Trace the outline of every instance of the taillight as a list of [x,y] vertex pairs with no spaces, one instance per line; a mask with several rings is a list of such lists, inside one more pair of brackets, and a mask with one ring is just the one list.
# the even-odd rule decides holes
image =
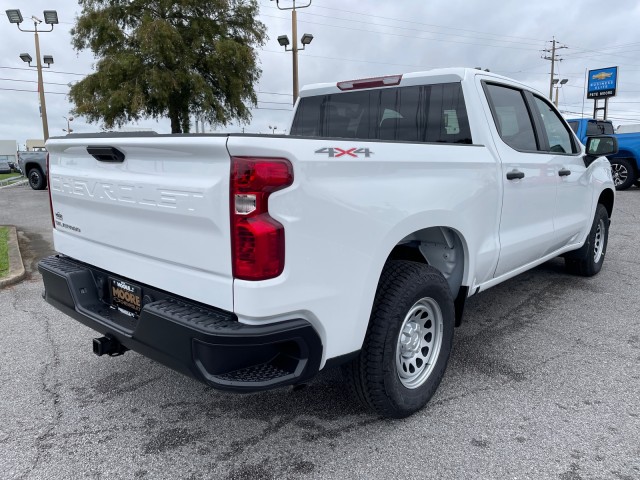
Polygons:
[[235,278],[254,281],[274,278],[281,274],[284,268],[285,256],[285,236],[284,227],[269,215],[268,200],[271,193],[285,188],[293,183],[293,167],[287,159],[271,158],[231,157],[230,200],[233,274]]
[[46,158],[46,171],[47,169],[46,176],[47,186],[49,198],[50,212],[51,216],[52,226],[55,230],[55,222],[52,203],[51,191],[50,172],[50,168],[49,153],[47,153]]
[[387,76],[370,78],[347,81],[337,83],[337,87],[342,91],[389,86],[399,85],[402,79],[402,75],[393,75]]

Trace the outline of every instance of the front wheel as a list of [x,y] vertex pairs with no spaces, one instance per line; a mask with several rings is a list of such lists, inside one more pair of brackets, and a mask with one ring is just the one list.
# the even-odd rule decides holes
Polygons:
[[632,164],[628,159],[622,158],[615,158],[610,160],[613,180],[616,190],[626,190],[634,183],[635,179],[634,169]]
[[453,298],[448,284],[440,272],[430,266],[411,261],[391,261],[386,264],[381,277],[363,347],[358,357],[342,368],[352,391],[362,404],[384,417],[401,418],[411,415],[425,405],[437,390],[446,368],[451,351],[455,318]]
[[39,168],[31,168],[28,173],[28,177],[29,183],[32,189],[36,190],[40,190],[44,189],[46,185],[46,181],[44,176],[42,172],[41,172]]
[[610,224],[608,213],[606,209],[602,204],[598,204],[596,210],[592,227],[586,241],[582,248],[574,252],[570,252],[565,257],[565,264],[569,272],[584,276],[592,276],[596,274],[601,270],[605,257],[608,240],[609,222]]

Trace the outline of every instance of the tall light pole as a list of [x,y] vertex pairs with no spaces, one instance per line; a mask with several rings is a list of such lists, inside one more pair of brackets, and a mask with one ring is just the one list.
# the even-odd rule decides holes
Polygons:
[[[44,141],[46,142],[49,137],[48,124],[45,99],[42,71],[42,62],[46,63],[48,69],[54,63],[52,55],[46,55],[41,58],[38,32],[39,34],[38,26],[43,21],[34,16],[31,17],[34,24],[34,29],[23,29],[20,25],[23,21],[22,15],[19,9],[11,9],[5,11],[10,23],[15,23],[20,31],[33,33],[35,34],[36,66],[38,77],[38,87],[42,120]],[[46,10],[43,12],[44,22],[50,26],[50,30],[42,30],[39,32],[51,32],[55,24],[59,24],[56,10]],[[22,53],[19,57],[31,67],[32,57],[27,53]]]
[[562,79],[560,80],[556,78],[552,80],[552,86],[555,87],[555,105],[557,109],[558,107],[558,92],[560,88],[568,82],[568,79]]
[[281,7],[279,3],[280,0],[275,0],[279,10],[292,10],[292,35],[293,43],[291,48],[288,48],[289,42],[289,38],[285,35],[278,36],[278,42],[281,46],[285,47],[285,51],[291,51],[293,55],[293,104],[295,104],[299,94],[298,71],[298,52],[305,49],[306,45],[310,44],[313,39],[313,35],[306,33],[301,37],[302,48],[298,48],[297,31],[297,9],[302,8],[308,8],[311,4],[312,0],[308,0],[308,3],[302,6],[296,6],[296,0],[293,0],[293,7]]

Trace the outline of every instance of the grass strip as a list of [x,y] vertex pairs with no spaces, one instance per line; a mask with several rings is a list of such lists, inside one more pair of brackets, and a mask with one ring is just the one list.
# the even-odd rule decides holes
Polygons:
[[6,276],[9,272],[9,264],[8,245],[9,227],[0,227],[0,278]]
[[0,181],[3,180],[5,180],[11,178],[18,177],[21,175],[18,173],[15,172],[11,173],[6,173],[0,174]]

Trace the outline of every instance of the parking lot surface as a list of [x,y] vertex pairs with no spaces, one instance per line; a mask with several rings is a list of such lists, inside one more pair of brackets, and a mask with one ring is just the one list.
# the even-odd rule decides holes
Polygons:
[[640,479],[640,306],[637,301],[640,287],[640,189],[636,188],[617,194],[606,260],[601,274],[589,279],[566,274],[558,258],[468,300],[463,326],[456,330],[450,366],[436,395],[424,410],[403,421],[382,420],[362,410],[345,392],[338,369],[322,373],[307,387],[247,395],[234,395],[215,391],[132,352],[116,358],[95,357],[90,343],[97,334],[52,308],[41,299],[42,283],[36,267],[38,259],[53,252],[47,191],[34,191],[26,186],[0,189],[0,224],[16,224],[28,275],[25,282],[0,290],[0,477],[34,479],[65,478],[186,478],[190,479],[353,478],[489,478]]

